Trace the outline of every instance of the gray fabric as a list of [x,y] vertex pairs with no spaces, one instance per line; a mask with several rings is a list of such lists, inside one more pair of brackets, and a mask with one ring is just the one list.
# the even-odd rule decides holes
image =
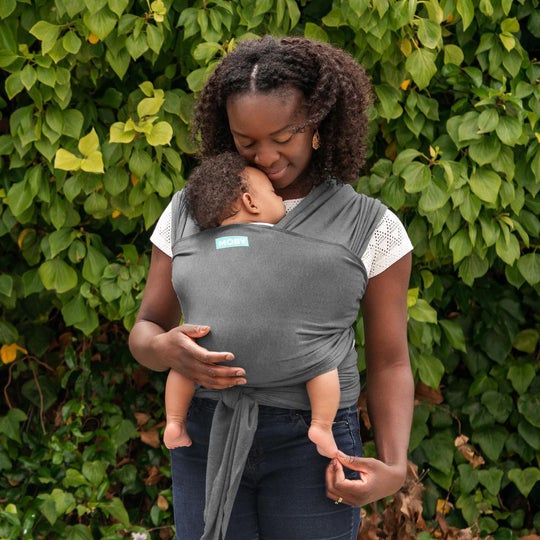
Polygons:
[[355,193],[350,186],[327,183],[317,187],[274,228],[251,224],[235,225],[200,231],[187,214],[182,191],[174,197],[172,223],[173,283],[181,304],[186,323],[210,325],[211,334],[197,341],[210,350],[231,351],[236,355],[233,364],[245,367],[248,385],[222,391],[199,389],[197,395],[218,400],[212,428],[208,461],[204,540],[219,540],[224,537],[243,468],[256,430],[258,404],[306,410],[310,408],[305,381],[338,367],[341,391],[340,407],[350,406],[357,401],[360,390],[353,328],[367,283],[367,273],[361,259],[371,235],[383,216],[386,207],[374,199]]

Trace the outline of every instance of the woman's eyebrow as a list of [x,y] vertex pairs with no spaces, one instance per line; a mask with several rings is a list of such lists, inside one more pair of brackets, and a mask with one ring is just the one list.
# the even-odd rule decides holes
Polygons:
[[[271,136],[275,136],[283,133],[289,131],[295,132],[303,126],[300,125],[296,125],[290,124],[273,132],[268,135]],[[231,131],[234,135],[243,137],[247,138],[251,138],[251,137],[238,131],[231,128]]]

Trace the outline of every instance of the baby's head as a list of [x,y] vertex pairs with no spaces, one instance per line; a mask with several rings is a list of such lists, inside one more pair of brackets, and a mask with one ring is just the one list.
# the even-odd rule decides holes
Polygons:
[[236,223],[256,222],[277,223],[285,214],[285,208],[282,198],[277,195],[269,179],[262,171],[250,166],[245,159],[235,152],[227,152],[203,160],[200,165],[195,168],[190,176],[185,188],[189,210],[193,218],[202,229],[217,227],[221,225]]

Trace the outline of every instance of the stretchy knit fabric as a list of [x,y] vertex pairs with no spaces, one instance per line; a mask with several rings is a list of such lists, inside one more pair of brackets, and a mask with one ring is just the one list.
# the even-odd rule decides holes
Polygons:
[[357,193],[349,186],[328,182],[318,186],[294,209],[272,228],[251,224],[241,224],[200,231],[188,215],[183,192],[178,193],[173,200],[173,284],[180,301],[186,323],[210,325],[211,333],[198,342],[209,350],[232,351],[235,355],[235,364],[245,368],[248,385],[220,391],[199,389],[196,395],[217,400],[210,440],[207,471],[204,540],[219,540],[225,536],[236,493],[257,426],[258,405],[309,410],[310,406],[305,384],[307,380],[338,367],[340,380],[340,409],[356,403],[360,389],[353,327],[367,283],[367,273],[360,257],[386,209],[379,201]]

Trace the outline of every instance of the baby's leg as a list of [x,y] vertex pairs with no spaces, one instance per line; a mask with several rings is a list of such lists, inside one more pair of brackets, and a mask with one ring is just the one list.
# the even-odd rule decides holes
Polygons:
[[335,442],[332,431],[332,427],[335,416],[339,406],[340,392],[339,379],[337,369],[316,377],[306,383],[307,389],[311,404],[312,412],[312,419],[308,434],[309,439],[316,444],[318,452],[324,456],[332,458],[336,456],[338,449]]
[[190,446],[192,442],[187,432],[186,426],[187,412],[195,390],[195,386],[192,381],[184,377],[176,371],[172,370],[168,374],[165,393],[166,421],[166,425],[164,433],[164,442],[167,448],[171,449],[183,446]]

